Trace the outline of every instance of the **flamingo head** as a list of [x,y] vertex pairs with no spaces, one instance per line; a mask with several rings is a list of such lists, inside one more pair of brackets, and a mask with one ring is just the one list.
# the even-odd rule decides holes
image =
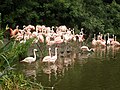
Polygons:
[[51,49],[52,48],[49,48],[49,52]]
[[36,49],[34,49],[34,51],[39,51]]

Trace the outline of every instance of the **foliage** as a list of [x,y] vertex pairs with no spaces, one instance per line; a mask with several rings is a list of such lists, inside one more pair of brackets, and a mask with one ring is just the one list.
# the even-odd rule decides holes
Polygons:
[[[25,43],[20,43],[16,41],[13,39],[11,39],[8,43],[0,47],[0,72],[1,70],[0,75],[0,90],[34,90],[32,89],[39,90],[43,90],[43,86],[42,86],[40,82],[40,84],[36,82],[32,82],[30,79],[26,78],[23,74],[19,73],[14,73],[16,72],[12,70],[15,70],[14,65],[13,66],[14,62],[15,62],[22,58],[24,58],[27,54],[28,48],[32,45],[30,44],[34,41],[31,39],[29,40]],[[0,41],[4,44],[2,40]]]
[[22,74],[15,73],[12,69],[12,71],[10,71],[5,75],[0,78],[0,89],[3,90],[34,90],[32,89],[39,90],[43,90],[44,89],[42,85],[41,86],[41,82],[40,84],[35,82],[30,81],[28,78],[24,77],[24,75]]
[[86,33],[99,33],[97,32],[107,33],[108,31],[115,34],[120,34],[120,7],[119,0],[21,0],[3,0],[1,1],[0,10],[2,14],[2,25],[3,29],[6,25],[7,24],[9,24],[9,26],[14,28],[17,25],[21,26],[24,25],[32,24],[34,25],[41,24],[39,25],[54,26],[65,25],[68,27],[75,28],[73,27],[78,27],[76,31],[78,33],[81,28],[81,27],[85,28]]
[[6,45],[2,45],[4,46],[0,48],[0,62],[1,62],[0,66],[4,67],[8,66],[8,61],[10,64],[20,60],[24,58],[26,55],[27,57],[27,52],[29,47],[30,47],[33,40],[29,40],[25,43],[20,43],[16,41],[11,39]]

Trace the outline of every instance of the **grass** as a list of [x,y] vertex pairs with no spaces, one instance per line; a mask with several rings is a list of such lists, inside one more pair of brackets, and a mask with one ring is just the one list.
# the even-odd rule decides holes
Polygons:
[[10,71],[6,74],[0,78],[0,90],[44,90],[44,87],[40,84],[42,83],[31,82],[33,81],[31,81],[22,74],[15,73],[12,69],[11,71]]
[[[33,39],[27,40],[27,42],[25,43],[20,43],[14,40],[15,39],[11,39],[5,44],[3,41],[4,37],[3,39],[3,32],[0,31],[0,45],[1,43],[0,48],[0,90],[42,90],[44,89],[42,85],[40,84],[42,83],[33,82],[29,79],[27,78],[22,74],[17,72],[17,74],[14,69],[16,68],[13,67],[15,62],[20,60],[26,57],[27,56],[28,50],[31,46],[32,45]],[[44,51],[42,55],[43,55],[47,52],[45,51]]]

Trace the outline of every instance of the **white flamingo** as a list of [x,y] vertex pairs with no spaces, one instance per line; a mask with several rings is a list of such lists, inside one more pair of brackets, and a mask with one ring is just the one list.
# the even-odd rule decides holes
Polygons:
[[109,33],[107,33],[108,36],[107,45],[110,45],[110,42]]
[[49,55],[44,57],[42,61],[43,62],[49,62],[51,58],[51,48],[49,48]]
[[93,48],[89,49],[87,46],[83,46],[82,45],[81,50],[87,52],[85,51],[91,52],[89,51],[94,51],[94,49]]
[[57,52],[58,48],[56,46],[55,51],[55,55],[51,57],[50,62],[55,63],[55,62],[57,59]]
[[33,50],[34,56],[35,57],[27,57],[23,60],[21,62],[31,63],[36,61],[36,53],[35,52],[38,50],[36,49]]

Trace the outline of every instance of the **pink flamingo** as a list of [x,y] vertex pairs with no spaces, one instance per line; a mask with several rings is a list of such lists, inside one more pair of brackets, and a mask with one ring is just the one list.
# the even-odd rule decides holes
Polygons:
[[11,27],[9,30],[10,30],[10,36],[16,37],[14,36],[20,31],[18,29],[14,29],[14,31]]
[[[53,46],[51,45],[55,44],[55,41],[50,39],[52,38],[49,36],[46,37],[46,42],[48,46]],[[54,38],[53,37],[53,39],[54,39]]]
[[115,35],[115,40],[112,42],[111,43],[115,46],[120,46],[120,44],[117,40],[116,42],[116,37]]
[[105,40],[101,40],[100,45],[102,46],[106,46],[106,44]]
[[39,42],[43,42],[42,43],[44,42],[44,38],[42,34],[40,33],[38,34]]
[[57,38],[56,36],[54,40],[56,44],[60,44],[63,43],[63,39],[61,39],[61,36],[57,36]]
[[92,41],[92,45],[95,46],[97,45],[97,42],[95,38],[96,38],[94,33],[94,37]]

